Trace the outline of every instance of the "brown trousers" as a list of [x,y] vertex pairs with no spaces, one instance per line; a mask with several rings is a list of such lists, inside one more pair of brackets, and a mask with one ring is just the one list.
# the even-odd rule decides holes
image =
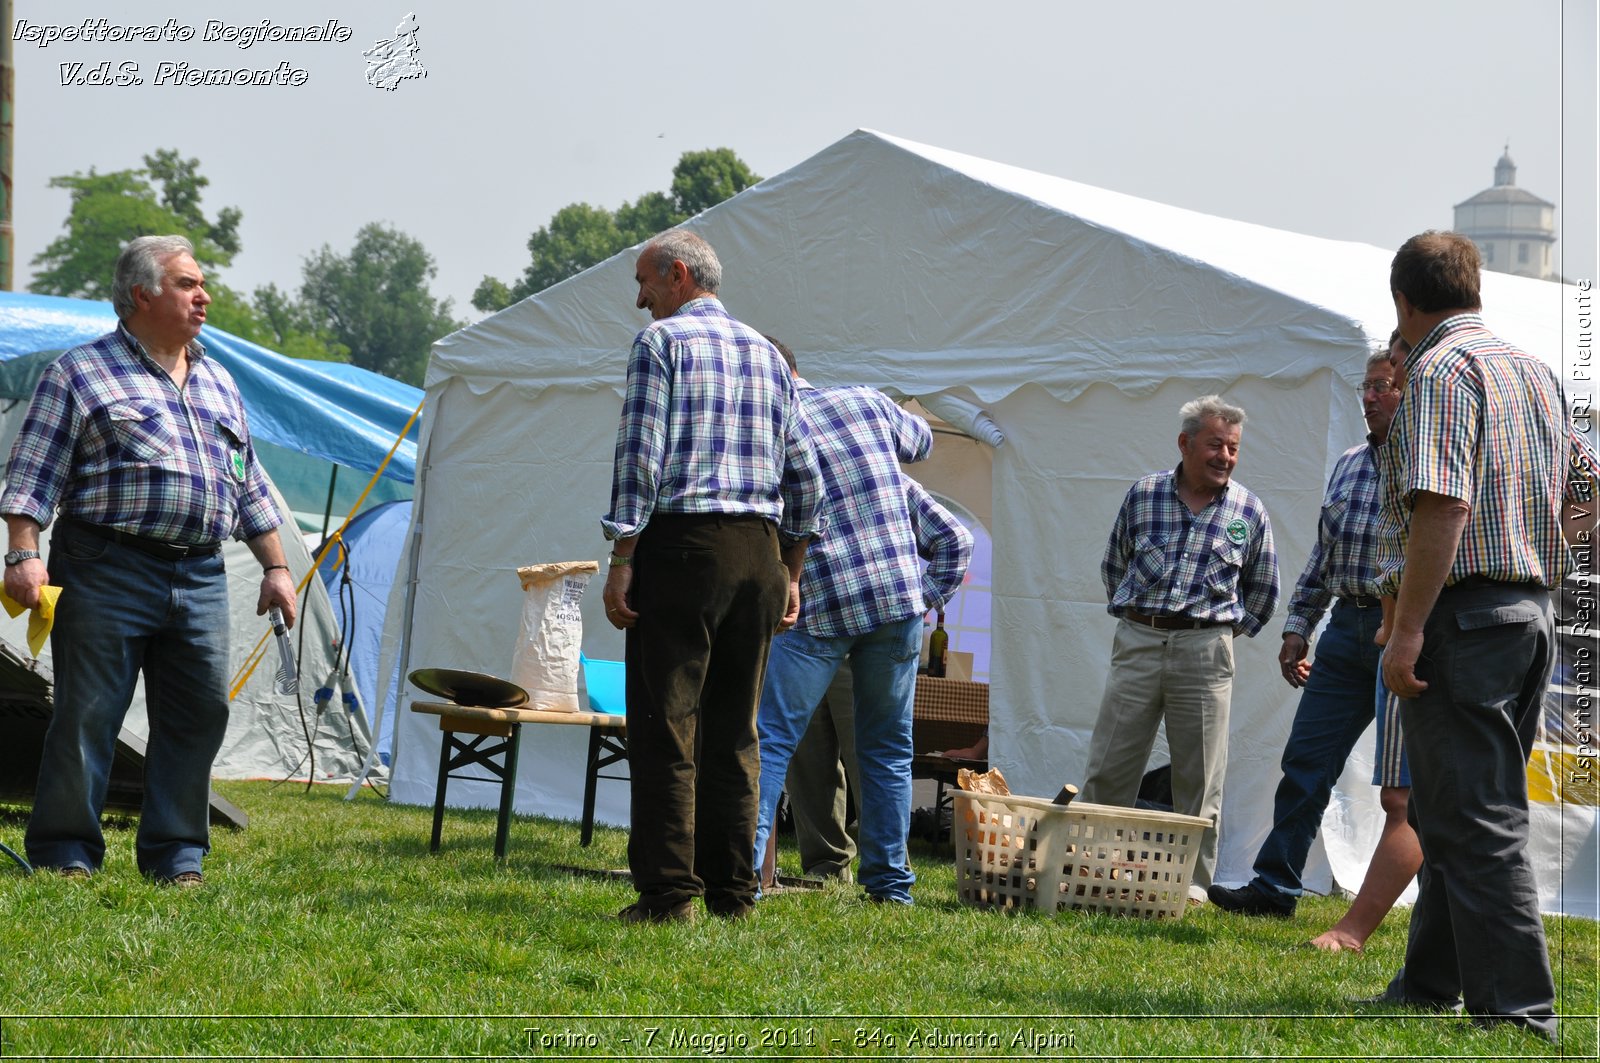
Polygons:
[[759,758],[755,719],[770,642],[787,603],[788,582],[774,524],[757,516],[657,514],[642,533],[634,556],[630,603],[640,617],[626,637],[628,741],[632,793],[629,864],[642,906],[658,911],[703,894],[708,911],[736,915],[753,904],[757,882],[752,856],[756,826]]

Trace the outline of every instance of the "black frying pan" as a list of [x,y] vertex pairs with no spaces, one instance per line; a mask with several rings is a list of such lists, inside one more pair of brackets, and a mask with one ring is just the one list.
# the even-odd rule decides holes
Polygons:
[[413,670],[409,676],[411,683],[427,693],[444,698],[458,705],[500,708],[518,706],[529,700],[529,694],[525,689],[516,684],[489,674],[453,669],[428,668]]

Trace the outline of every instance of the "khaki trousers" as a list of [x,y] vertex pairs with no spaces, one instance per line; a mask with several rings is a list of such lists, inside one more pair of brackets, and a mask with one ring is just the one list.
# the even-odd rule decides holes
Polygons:
[[1222,803],[1234,661],[1232,629],[1226,625],[1163,632],[1125,619],[1119,621],[1114,639],[1112,663],[1090,746],[1089,761],[1082,798],[1088,802],[1132,808],[1160,725],[1164,719],[1171,757],[1174,812],[1210,819],[1190,881],[1192,889],[1201,890],[1212,883],[1217,848],[1216,822]]

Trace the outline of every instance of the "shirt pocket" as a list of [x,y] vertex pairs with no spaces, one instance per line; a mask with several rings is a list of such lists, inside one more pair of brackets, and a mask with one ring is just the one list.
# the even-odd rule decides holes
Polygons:
[[1152,534],[1140,534],[1135,538],[1133,551],[1128,565],[1127,584],[1135,595],[1157,584],[1164,576],[1168,567],[1165,555],[1166,537]]
[[213,458],[225,471],[225,481],[235,484],[243,483],[247,473],[246,449],[248,442],[248,436],[242,422],[227,412],[216,414],[214,422]]
[[122,463],[137,465],[169,465],[173,462],[178,443],[177,433],[166,411],[158,404],[141,402],[123,402],[108,406],[107,414]]
[[1215,603],[1230,602],[1236,598],[1244,554],[1244,546],[1228,542],[1218,546],[1207,563],[1203,580],[1206,596]]

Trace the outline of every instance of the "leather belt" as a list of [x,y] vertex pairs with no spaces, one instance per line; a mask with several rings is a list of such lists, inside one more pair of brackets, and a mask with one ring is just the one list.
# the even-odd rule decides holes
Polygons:
[[176,544],[71,517],[61,517],[61,523],[74,529],[96,537],[130,547],[162,560],[173,561],[191,558],[215,556],[221,549],[221,544],[195,545]]
[[1217,626],[1232,626],[1223,621],[1199,620],[1178,616],[1152,616],[1125,608],[1122,616],[1130,621],[1159,630],[1186,630],[1199,629]]
[[1352,595],[1339,598],[1340,601],[1359,609],[1365,609],[1377,607],[1381,604],[1377,597],[1362,595]]

